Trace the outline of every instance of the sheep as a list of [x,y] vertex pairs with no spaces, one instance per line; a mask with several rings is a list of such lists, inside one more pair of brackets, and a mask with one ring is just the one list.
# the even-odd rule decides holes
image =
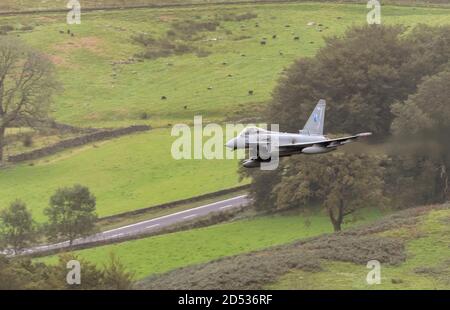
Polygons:
[[295,40],[299,40],[301,38],[299,36],[295,36],[294,39]]
[[249,95],[253,95],[254,93],[254,91],[253,90],[249,90],[248,93]]
[[266,41],[261,41],[260,44],[262,45],[266,45]]
[[277,35],[275,34],[271,37],[274,39],[278,38],[277,37]]
[[162,100],[166,100],[168,98],[166,96],[162,96],[161,99]]

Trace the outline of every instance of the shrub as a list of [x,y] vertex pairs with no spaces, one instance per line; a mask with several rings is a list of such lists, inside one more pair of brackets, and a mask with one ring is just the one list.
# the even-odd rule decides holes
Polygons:
[[16,29],[12,26],[7,24],[5,25],[1,25],[0,28],[0,32],[4,32],[5,33],[15,30]]
[[140,119],[145,120],[146,120],[150,117],[149,116],[147,112],[142,112],[140,115]]
[[245,12],[247,13],[239,14],[228,13],[221,16],[221,19],[225,21],[241,21],[248,20],[252,19],[257,18],[258,15],[254,13],[249,12]]
[[22,143],[24,147],[31,147],[33,144],[33,136],[31,134],[27,134],[25,135],[24,135],[22,139]]

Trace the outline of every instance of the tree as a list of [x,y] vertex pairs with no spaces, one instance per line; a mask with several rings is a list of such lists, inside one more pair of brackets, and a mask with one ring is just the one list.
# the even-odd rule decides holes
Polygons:
[[407,192],[411,203],[417,204],[430,203],[440,203],[450,199],[450,142],[449,138],[450,134],[450,66],[449,68],[433,76],[428,77],[419,85],[417,93],[412,95],[404,102],[398,102],[392,107],[393,113],[396,117],[392,125],[392,130],[394,134],[394,147],[391,151],[394,159],[392,170],[391,186],[402,192]]
[[48,218],[49,222],[46,228],[48,235],[51,239],[58,239],[61,237],[67,238],[71,245],[76,238],[86,236],[95,232],[97,216],[96,212],[96,198],[90,192],[88,188],[80,185],[76,185],[70,188],[59,188],[50,200],[50,206],[43,211]]
[[256,209],[261,211],[268,210],[272,209],[276,202],[271,191],[271,189],[281,180],[281,175],[278,170],[270,170],[250,169],[243,167],[241,163],[239,165],[239,181],[242,181],[247,178],[251,178],[249,193],[249,197],[250,196]]
[[305,208],[310,205],[322,204],[326,209],[335,231],[340,231],[344,218],[359,209],[372,206],[378,206],[384,202],[383,191],[383,181],[382,177],[383,171],[379,164],[379,160],[368,156],[342,153],[336,153],[327,155],[291,158],[285,165],[285,172],[279,184],[273,188],[272,192],[276,199],[276,205],[278,209],[293,208]]
[[36,239],[36,225],[32,218],[32,215],[23,202],[18,200],[10,204],[10,208],[0,211],[0,235],[1,243],[10,248],[16,253],[23,249]]
[[27,46],[18,39],[7,36],[0,36],[0,163],[3,159],[3,150],[5,143],[5,136],[6,128],[15,123],[26,123],[31,125],[33,122],[40,121],[46,118],[48,113],[50,103],[53,95],[58,88],[54,72],[54,67],[51,62],[47,57],[35,50]]
[[314,58],[303,58],[294,63],[284,74],[274,92],[273,98],[267,113],[267,118],[273,123],[279,123],[282,130],[298,130],[305,122],[310,112],[320,98],[327,99],[330,103],[327,109],[327,131],[335,133],[351,133],[363,130],[375,132],[377,137],[387,137],[390,132],[390,125],[394,117],[391,111],[392,104],[406,99],[408,95],[416,91],[417,83],[426,75],[437,73],[449,61],[450,47],[450,27],[434,27],[420,26],[405,35],[405,29],[399,26],[388,26],[372,25],[351,28],[341,37],[327,38],[324,46]]

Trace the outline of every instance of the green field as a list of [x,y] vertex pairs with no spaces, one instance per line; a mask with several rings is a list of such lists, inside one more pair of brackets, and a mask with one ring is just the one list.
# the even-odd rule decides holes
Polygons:
[[[150,5],[157,4],[159,5],[184,4],[188,3],[193,4],[201,4],[218,2],[222,3],[227,2],[239,2],[239,0],[188,0],[190,1],[182,0],[134,0],[130,1],[124,0],[82,0],[82,8],[118,7],[123,7],[137,5]],[[24,10],[64,9],[67,3],[67,0],[3,0],[0,6],[0,11]],[[431,3],[442,5],[446,4],[445,0],[386,0],[382,3],[407,4],[425,4],[429,5]],[[360,3],[364,3],[364,0],[323,0],[320,2],[337,2]],[[298,2],[307,2],[311,0],[298,0]]]
[[174,160],[171,156],[171,144],[173,140],[168,129],[158,129],[145,133],[137,134],[91,145],[78,149],[66,151],[54,156],[35,162],[33,166],[23,164],[8,168],[3,168],[0,173],[0,182],[1,186],[0,205],[4,206],[16,198],[20,198],[29,204],[38,221],[43,221],[42,209],[47,206],[50,197],[58,187],[79,183],[88,186],[97,198],[97,209],[100,216],[105,216],[190,197],[232,187],[238,184],[236,172],[238,164],[236,160]]
[[[216,225],[208,227],[158,236],[74,252],[79,256],[100,265],[108,260],[110,253],[115,253],[129,270],[135,272],[138,279],[142,278],[151,274],[162,273],[176,268],[209,261],[218,258],[252,251],[275,245],[289,242],[294,240],[318,235],[333,231],[327,215],[317,215],[308,217],[310,224],[305,223],[306,218],[301,215],[278,215],[261,217]],[[381,214],[377,211],[363,212],[363,218],[346,226],[353,225],[378,218]],[[39,259],[48,262],[56,262],[58,257],[54,257]]]
[[[282,70],[296,59],[303,56],[312,56],[323,44],[323,37],[342,34],[348,26],[365,23],[367,11],[365,5],[319,4],[302,4],[244,5],[234,6],[168,9],[150,9],[87,13],[83,15],[82,24],[68,27],[65,23],[65,16],[60,14],[49,14],[37,16],[5,17],[0,19],[1,24],[24,25],[35,25],[35,30],[19,34],[22,38],[50,55],[58,67],[59,76],[66,90],[57,98],[53,115],[59,121],[83,126],[116,125],[139,122],[141,113],[146,112],[150,116],[149,123],[162,125],[178,120],[191,121],[194,114],[202,114],[206,119],[221,120],[244,105],[261,104],[267,102]],[[199,39],[187,43],[211,53],[207,58],[189,54],[123,65],[112,65],[112,62],[127,60],[143,49],[132,42],[130,37],[135,34],[146,33],[158,38],[163,36],[171,27],[172,23],[183,20],[198,21],[218,21],[220,24],[216,31],[202,32]],[[383,11],[383,23],[413,25],[419,23],[440,24],[448,22],[448,9],[442,9],[384,6]],[[247,12],[257,14],[256,18],[240,21],[227,21],[223,19],[223,14],[241,14]],[[75,38],[58,32],[69,28],[75,33]],[[324,26],[306,26],[311,20]],[[263,38],[267,38],[267,45],[259,44]],[[248,95],[249,90],[255,91],[253,96]],[[166,102],[160,99],[166,95]]]
[[[9,35],[18,35],[30,44],[48,54],[56,65],[58,74],[65,91],[56,98],[52,115],[58,121],[79,126],[114,127],[146,122],[154,127],[165,126],[179,122],[192,122],[194,115],[202,115],[205,120],[223,122],[229,118],[236,119],[254,116],[253,107],[264,106],[270,99],[271,93],[284,68],[300,57],[313,55],[324,43],[324,36],[339,35],[349,26],[365,23],[367,11],[365,5],[351,5],[306,3],[291,4],[208,6],[193,8],[128,10],[85,13],[82,18],[82,24],[68,27],[65,23],[65,14],[49,14],[0,17],[0,25],[12,25],[18,29],[27,25],[35,27],[30,31],[14,31]],[[68,151],[40,161],[0,169],[0,208],[17,198],[21,198],[30,205],[39,222],[43,220],[42,211],[56,187],[80,183],[88,186],[97,197],[99,215],[104,216],[189,197],[238,185],[237,161],[173,160],[170,155],[171,138],[169,129],[160,129],[148,133],[129,136]],[[218,21],[219,27],[214,31],[198,33],[199,39],[187,42],[210,53],[206,58],[190,54],[127,64],[113,64],[130,58],[144,49],[132,42],[131,35],[146,33],[158,38],[165,35],[175,21]],[[441,24],[449,22],[448,9],[383,6],[383,23],[413,25],[418,23]],[[249,12],[256,14],[256,18],[239,21],[225,20],[224,14],[237,15]],[[69,28],[75,33],[74,37],[59,32]],[[306,26],[313,20],[316,26]],[[141,119],[144,112],[149,119]],[[260,45],[264,37],[267,44]]]
[[[164,4],[174,4],[197,3],[220,2],[233,2],[233,0],[220,0],[216,1],[200,0],[191,0],[189,1],[183,0],[112,0],[84,0],[81,2],[82,8],[94,8],[112,6],[124,7],[128,6],[139,5]],[[57,9],[62,10],[66,8],[67,0],[50,0],[52,1],[44,0],[2,0],[0,6],[0,10],[34,10]]]
[[373,285],[368,285],[365,280],[369,270],[365,266],[344,262],[323,262],[324,271],[317,272],[293,271],[281,278],[278,282],[267,287],[271,289],[390,289],[450,289],[450,250],[448,246],[450,242],[450,232],[449,228],[450,210],[431,211],[418,226],[416,230],[401,228],[380,234],[386,236],[409,239],[406,246],[408,258],[406,262],[398,266],[382,266],[381,273],[381,284]]

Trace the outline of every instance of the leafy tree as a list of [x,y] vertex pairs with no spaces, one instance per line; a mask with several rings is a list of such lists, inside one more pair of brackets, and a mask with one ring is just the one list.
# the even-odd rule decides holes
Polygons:
[[95,232],[95,223],[97,219],[96,208],[96,198],[90,192],[88,188],[80,185],[76,185],[70,188],[62,188],[57,190],[50,200],[50,206],[43,211],[50,221],[47,225],[47,230],[48,236],[52,239],[57,239],[63,237],[68,239],[71,245],[76,238],[86,236]]
[[282,130],[298,130],[305,122],[318,99],[323,98],[329,101],[326,126],[328,132],[339,133],[349,133],[361,130],[374,131],[378,137],[386,137],[390,131],[390,125],[394,117],[391,111],[392,104],[406,99],[408,95],[416,91],[417,84],[423,76],[436,73],[449,61],[450,49],[450,27],[435,27],[419,26],[406,35],[405,29],[399,26],[388,26],[372,25],[351,28],[341,37],[333,37],[326,39],[325,45],[314,58],[303,58],[294,63],[285,73],[274,92],[273,99],[268,110],[268,119],[273,123],[279,123]]
[[10,247],[16,254],[36,239],[36,235],[37,229],[31,213],[23,202],[17,200],[11,204],[9,208],[0,211],[0,237],[1,243],[6,247]]
[[443,202],[450,198],[450,186],[449,182],[450,168],[450,143],[449,139],[450,133],[450,68],[433,76],[426,78],[420,85],[416,94],[409,96],[408,100],[396,103],[393,107],[393,113],[396,117],[391,126],[395,136],[394,147],[391,151],[394,158],[392,169],[391,187],[397,188],[397,191],[407,193],[412,204]]
[[54,72],[54,68],[51,62],[47,57],[35,50],[27,46],[18,39],[7,36],[0,36],[0,163],[3,159],[3,150],[5,143],[5,136],[6,128],[16,123],[27,123],[31,125],[34,121],[46,119],[52,96],[58,88]]
[[268,210],[272,209],[276,202],[272,194],[271,190],[280,180],[281,176],[278,170],[268,170],[264,171],[259,169],[250,169],[244,168],[240,163],[239,170],[239,177],[241,181],[246,178],[251,178],[252,182],[250,184],[249,195],[251,198],[256,209],[261,210]]
[[340,231],[344,218],[359,209],[372,206],[379,206],[386,201],[383,195],[383,170],[379,164],[379,160],[368,156],[342,153],[335,153],[323,156],[301,157],[291,158],[285,165],[285,172],[278,185],[274,187],[272,192],[276,199],[276,205],[278,209],[293,208],[299,207],[304,208],[309,205],[321,204],[325,207],[332,223],[335,231]]

